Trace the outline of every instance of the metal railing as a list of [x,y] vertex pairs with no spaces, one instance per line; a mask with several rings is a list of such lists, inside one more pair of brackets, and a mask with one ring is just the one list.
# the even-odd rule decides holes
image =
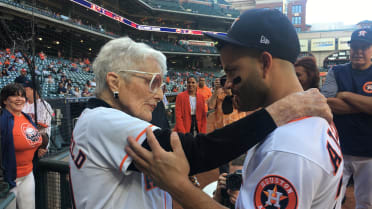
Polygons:
[[[69,167],[68,162],[54,159],[41,159],[38,164],[37,172],[35,172],[36,199],[36,208],[41,209],[70,209],[72,208],[70,184],[69,173]],[[67,155],[68,151],[63,154]]]

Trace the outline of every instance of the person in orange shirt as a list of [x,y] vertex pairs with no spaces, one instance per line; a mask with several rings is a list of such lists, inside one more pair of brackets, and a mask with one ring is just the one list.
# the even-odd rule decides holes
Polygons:
[[24,89],[20,84],[14,83],[4,87],[1,92],[1,103],[2,111],[0,116],[1,126],[1,150],[3,158],[2,161],[2,165],[4,169],[4,179],[9,185],[16,198],[16,207],[22,209],[22,208],[35,209],[35,183],[33,173],[33,161],[35,153],[42,144],[42,138],[38,131],[36,126],[28,115],[22,112],[23,107],[26,101],[26,94]]
[[41,53],[40,51],[39,56],[42,61],[45,60],[45,55],[42,51]]
[[205,103],[205,111],[208,112],[208,105],[207,103],[209,99],[212,95],[211,89],[206,86],[205,83],[205,79],[204,77],[200,77],[199,80],[198,87],[197,89],[198,93],[202,95],[204,99]]
[[166,83],[169,84],[170,82],[170,77],[168,75],[166,78]]
[[220,79],[218,77],[214,82],[214,91],[208,102],[209,109],[211,110],[215,110],[214,112],[210,114],[207,118],[207,133],[211,132],[215,130],[223,127],[227,125],[244,117],[249,113],[245,112],[241,112],[237,110],[237,109],[233,107],[232,112],[229,114],[224,114],[223,111],[222,105],[224,100],[226,96],[231,96],[232,94],[230,89],[227,89],[223,88],[224,82],[225,80],[226,82],[226,78],[225,76]]

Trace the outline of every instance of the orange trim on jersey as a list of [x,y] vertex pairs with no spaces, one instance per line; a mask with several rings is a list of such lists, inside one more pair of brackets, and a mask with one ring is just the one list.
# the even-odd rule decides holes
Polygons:
[[[143,134],[145,133],[147,128],[150,127],[150,128],[154,126],[155,125],[149,125],[149,126],[144,129],[144,130],[140,132],[138,136],[137,136],[135,140],[136,140],[137,143],[138,141]],[[121,163],[119,169],[121,172],[124,163],[128,157],[128,154],[126,154]]]
[[287,123],[290,123],[302,120],[308,118],[312,117],[310,116],[304,116],[306,117],[301,117],[290,121]]

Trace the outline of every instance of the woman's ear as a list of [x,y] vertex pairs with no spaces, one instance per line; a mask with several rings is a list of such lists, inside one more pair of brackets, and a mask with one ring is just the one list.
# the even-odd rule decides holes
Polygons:
[[120,85],[121,80],[119,75],[117,73],[113,72],[108,72],[106,76],[106,81],[108,88],[109,89],[113,92],[118,91],[120,87],[121,83]]
[[259,59],[262,66],[263,74],[263,78],[267,78],[266,77],[271,69],[272,68],[273,60],[272,56],[269,52],[263,51],[265,52],[262,52]]

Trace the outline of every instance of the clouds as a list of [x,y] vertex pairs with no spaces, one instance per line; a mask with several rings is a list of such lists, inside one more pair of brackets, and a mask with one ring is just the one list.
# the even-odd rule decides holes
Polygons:
[[307,5],[307,11],[306,21],[308,24],[317,23],[327,23],[342,22],[347,25],[356,24],[363,20],[372,20],[372,11],[371,13],[372,5],[372,0],[312,0],[308,0]]

